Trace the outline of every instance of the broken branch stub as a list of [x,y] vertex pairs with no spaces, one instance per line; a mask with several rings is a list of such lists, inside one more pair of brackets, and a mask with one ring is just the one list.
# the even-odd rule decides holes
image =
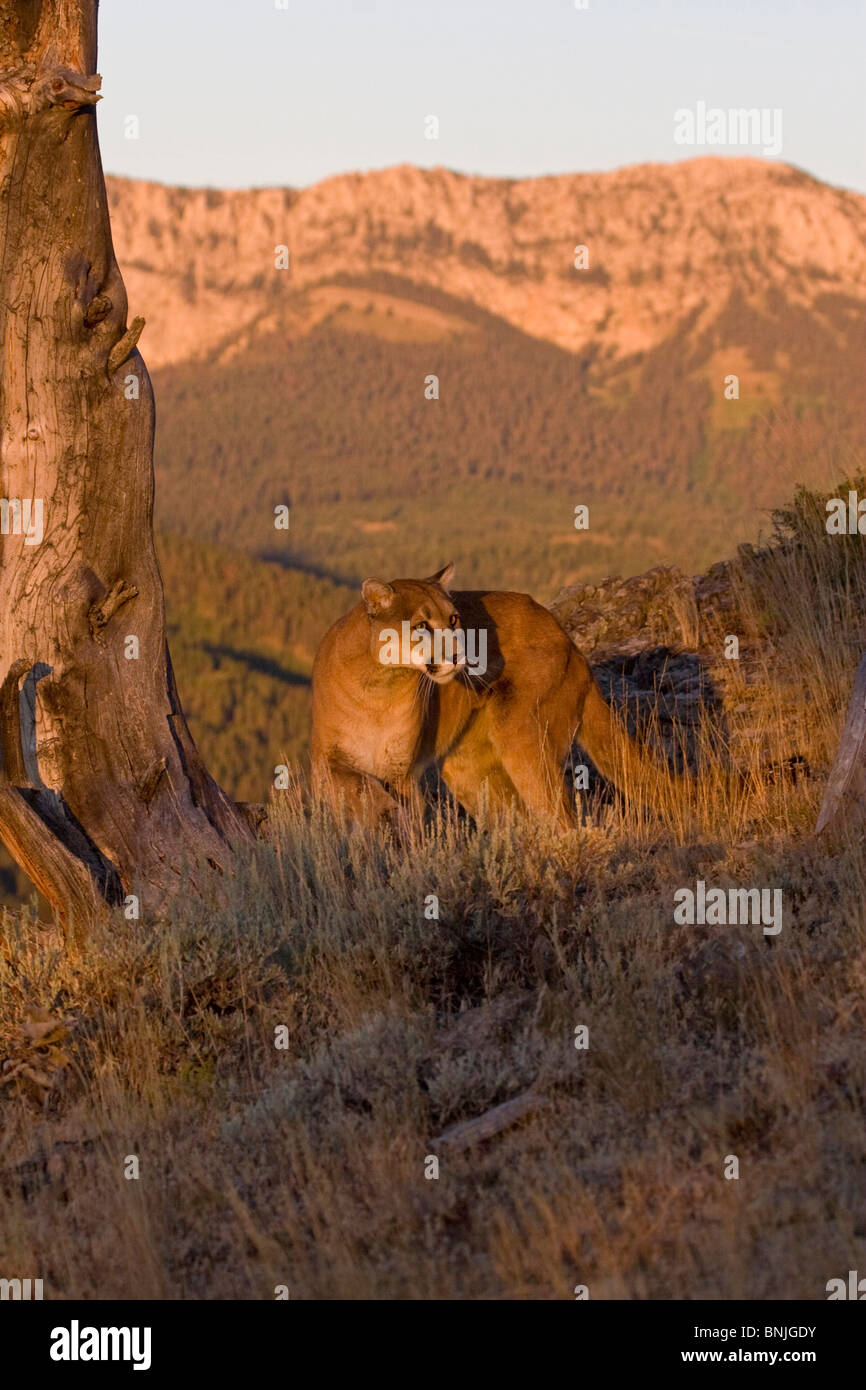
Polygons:
[[845,724],[836,757],[830,774],[816,828],[816,835],[838,835],[851,828],[863,828],[866,821],[866,654],[858,665]]

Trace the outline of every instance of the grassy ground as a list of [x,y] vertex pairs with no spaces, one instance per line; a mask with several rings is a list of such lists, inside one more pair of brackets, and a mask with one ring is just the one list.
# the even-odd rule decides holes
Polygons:
[[[863,1124],[866,1095],[866,845],[818,845],[810,838],[847,703],[866,603],[860,539],[828,538],[809,522],[804,541],[774,557],[742,596],[742,627],[756,654],[729,715],[733,776],[711,728],[691,798],[660,814],[627,800],[593,800],[583,827],[563,835],[521,820],[469,824],[442,812],[399,833],[349,833],[291,788],[274,803],[272,837],[240,864],[229,902],[210,909],[181,895],[165,923],[96,925],[87,948],[64,951],[54,932],[11,912],[0,921],[0,1234],[4,1277],[43,1277],[46,1297],[269,1298],[284,1284],[293,1298],[570,1298],[584,1284],[592,1298],[824,1298],[827,1280],[866,1267]],[[783,931],[766,937],[759,926],[684,926],[674,923],[674,893],[701,878],[711,885],[782,888]],[[474,1146],[439,1135],[527,1091],[543,1103],[519,1123]],[[813,775],[790,780],[765,771],[783,753],[804,758]],[[578,1027],[588,1027],[588,1048],[574,1047]]]

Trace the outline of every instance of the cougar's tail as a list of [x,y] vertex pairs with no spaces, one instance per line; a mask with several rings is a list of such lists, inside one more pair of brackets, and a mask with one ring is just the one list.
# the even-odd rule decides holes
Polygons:
[[664,760],[636,743],[618,717],[607,704],[594,678],[585,699],[577,737],[602,774],[623,792],[655,805],[665,793],[683,791],[683,779],[669,770]]

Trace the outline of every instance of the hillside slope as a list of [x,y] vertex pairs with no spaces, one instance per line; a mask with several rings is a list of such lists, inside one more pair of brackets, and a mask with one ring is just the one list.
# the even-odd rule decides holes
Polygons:
[[[390,564],[409,574],[456,558],[463,582],[530,588],[547,598],[565,583],[672,562],[690,570],[705,567],[742,540],[755,540],[765,516],[801,483],[822,485],[859,466],[866,451],[866,415],[861,384],[866,355],[866,199],[766,161],[707,158],[600,174],[508,181],[403,167],[330,179],[305,190],[182,190],[118,179],[109,186],[114,232],[133,310],[149,318],[142,345],[158,390],[158,516],[164,529],[353,581]],[[273,506],[292,504],[292,535],[273,537]],[[590,533],[574,535],[574,506],[593,504]],[[573,268],[577,244],[588,246],[589,268]],[[275,247],[288,247],[290,269],[275,269]],[[431,374],[438,378],[438,400],[424,395]],[[725,396],[730,376],[739,378],[738,399]]]
[[[426,573],[454,559],[462,584],[529,589],[545,600],[566,582],[642,570],[663,560],[692,570],[708,566],[741,540],[754,540],[770,512],[801,483],[830,485],[866,453],[866,410],[860,383],[866,355],[866,317],[850,300],[825,296],[819,318],[780,299],[760,311],[735,296],[710,332],[683,330],[651,351],[603,373],[591,359],[541,341],[456,299],[381,277],[370,287],[331,286],[328,313],[305,334],[275,330],[221,361],[189,363],[157,371],[157,508],[162,528],[357,582],[370,573]],[[291,503],[291,530],[275,534],[273,508]],[[727,371],[740,373],[740,399],[725,400],[722,387]],[[575,532],[574,507],[590,504],[590,530]],[[437,376],[439,399],[426,398],[425,380]]]
[[[213,905],[181,891],[163,921],[94,923],[87,951],[62,951],[57,934],[19,912],[0,919],[0,1246],[10,1270],[40,1270],[49,1298],[269,1299],[280,1284],[300,1299],[574,1300],[577,1284],[593,1299],[826,1299],[831,1280],[864,1267],[863,1114],[866,1103],[866,847],[860,834],[830,848],[811,835],[860,653],[866,590],[862,537],[827,536],[822,500],[802,493],[777,521],[775,543],[695,588],[697,630],[671,624],[674,588],[645,584],[560,595],[562,618],[597,652],[679,640],[710,681],[727,665],[724,715],[692,724],[700,773],[671,811],[585,792],[586,824],[567,832],[521,818],[471,823],[441,812],[432,824],[360,833],[303,807],[290,790],[274,794],[270,840],[249,848]],[[773,916],[684,921],[676,905],[702,888],[773,901]],[[141,1183],[118,1180],[127,1149],[141,1155]],[[744,659],[725,661],[720,635],[741,633]],[[291,627],[282,636],[292,653],[304,637]]]

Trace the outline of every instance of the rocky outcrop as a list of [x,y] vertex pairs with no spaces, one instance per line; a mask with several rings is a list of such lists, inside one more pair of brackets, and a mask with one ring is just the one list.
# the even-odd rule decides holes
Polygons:
[[717,562],[705,574],[689,577],[675,566],[659,566],[633,578],[608,577],[599,584],[579,584],[563,588],[548,606],[586,655],[598,662],[637,655],[654,646],[700,650],[717,641],[721,628],[740,614],[736,574],[746,575],[751,567],[772,552],[742,545],[737,560]]
[[[673,762],[694,764],[697,754],[697,727],[702,719],[710,720],[723,746],[726,741],[727,715],[735,710],[739,716],[749,711],[742,694],[756,678],[757,649],[750,620],[743,614],[741,595],[751,573],[773,553],[743,545],[736,560],[719,562],[704,574],[690,577],[674,566],[661,566],[629,579],[610,577],[598,584],[581,584],[562,589],[549,608],[586,656],[607,698],[623,715],[633,732],[650,733],[662,744]],[[725,655],[727,636],[737,636],[740,654],[735,664]]]

